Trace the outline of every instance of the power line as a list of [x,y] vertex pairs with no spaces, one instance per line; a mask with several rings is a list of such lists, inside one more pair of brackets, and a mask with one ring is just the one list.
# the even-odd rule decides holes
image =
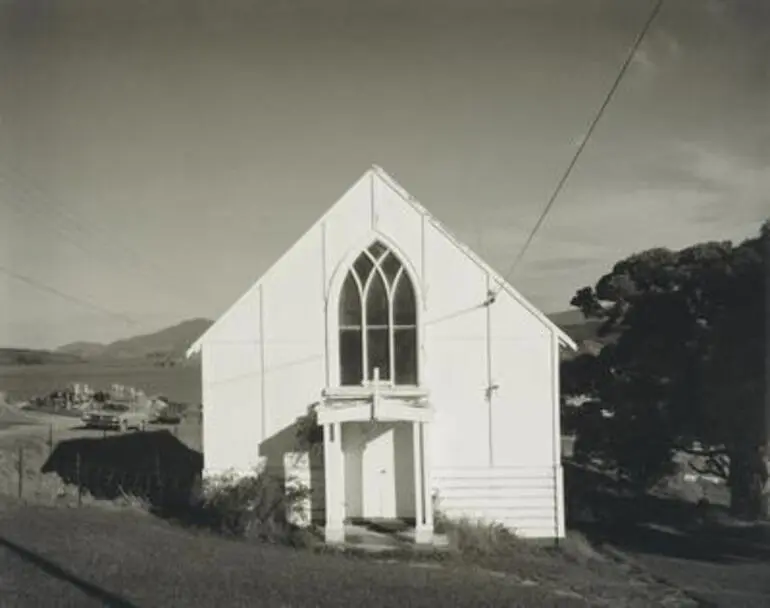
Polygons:
[[49,285],[39,282],[32,278],[15,272],[1,265],[0,266],[0,271],[13,278],[26,284],[55,295],[59,297],[92,309],[113,317],[119,318],[131,325],[135,325],[138,323],[124,314],[113,311],[59,290]]
[[[11,170],[6,166],[0,170],[0,181],[10,185],[28,199],[45,200],[45,211],[41,210],[40,205],[16,205],[17,209],[27,212],[31,210],[49,222],[59,234],[89,256],[93,254],[84,248],[81,242],[62,230],[62,226],[51,221],[48,215],[52,213],[63,219],[65,224],[69,224],[70,229],[88,238],[97,238],[107,245],[107,251],[111,252],[112,259],[126,264],[129,260],[115,256],[116,249],[121,249],[130,255],[134,273],[150,280],[169,294],[186,302],[189,300],[189,296],[183,297],[178,293],[169,291],[168,286],[169,279],[167,273],[119,240],[111,233],[109,239],[98,229],[78,219],[64,209],[62,205],[53,204],[47,195],[18,172]],[[141,272],[141,266],[154,271],[157,276],[151,277],[145,272]],[[99,250],[98,258],[104,260],[105,250]],[[37,193],[37,197],[28,196],[33,189]],[[16,180],[8,180],[8,174],[15,176]],[[26,188],[20,185],[22,182],[27,184]]]
[[[25,206],[24,204],[4,198],[2,200],[5,204],[21,213],[32,213],[36,215],[49,223],[56,233],[73,245],[88,256],[92,256],[94,252],[85,248],[79,240],[75,239],[67,232],[63,230],[61,226],[50,221],[50,217],[47,216],[46,213],[34,206]],[[9,184],[0,174],[0,181]]]
[[[654,20],[662,7],[663,0],[658,0],[651,13],[633,44],[622,66],[605,99],[585,134],[577,150],[540,216],[510,268],[502,277],[505,282],[515,270],[532,242],[534,237],[540,228],[565,184],[604,112],[608,106],[639,47]],[[492,290],[489,300],[493,300],[502,288],[502,284],[498,284],[495,290]]]

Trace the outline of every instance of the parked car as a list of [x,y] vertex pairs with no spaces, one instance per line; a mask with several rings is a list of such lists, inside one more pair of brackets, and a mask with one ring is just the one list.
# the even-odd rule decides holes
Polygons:
[[83,414],[82,419],[87,428],[118,430],[124,431],[128,429],[145,430],[149,420],[149,414],[148,412],[129,407],[129,405],[117,403],[106,403],[99,408]]
[[162,396],[158,396],[151,399],[151,408],[152,412],[150,421],[159,424],[179,424],[182,419],[182,415],[185,405],[178,402],[171,401]]
[[167,408],[167,409],[160,411],[155,421],[160,424],[179,424],[181,421],[181,416]]

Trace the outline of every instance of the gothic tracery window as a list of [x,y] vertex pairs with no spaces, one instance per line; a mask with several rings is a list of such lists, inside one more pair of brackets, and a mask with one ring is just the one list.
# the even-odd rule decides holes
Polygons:
[[400,259],[380,241],[376,241],[359,255],[345,278],[340,295],[339,310],[339,335],[340,379],[342,385],[360,385],[373,381],[374,369],[379,368],[380,380],[398,385],[418,385],[416,300],[414,287]]

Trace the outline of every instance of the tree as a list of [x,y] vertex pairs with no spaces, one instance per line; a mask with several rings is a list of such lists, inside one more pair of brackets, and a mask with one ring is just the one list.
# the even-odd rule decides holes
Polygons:
[[768,220],[759,235],[736,246],[729,242],[707,242],[678,251],[654,248],[621,260],[592,287],[581,288],[571,301],[589,319],[602,319],[598,333],[606,343],[598,354],[583,354],[562,364],[564,394],[586,396],[591,399],[569,417],[577,435],[575,450],[578,456],[598,458],[640,488],[647,488],[671,469],[673,456],[678,450],[701,456],[708,471],[726,476],[731,492],[733,513],[755,517],[761,508],[761,491],[767,476],[763,455],[766,442],[765,365],[767,342],[765,331],[769,310],[765,288],[770,231]]

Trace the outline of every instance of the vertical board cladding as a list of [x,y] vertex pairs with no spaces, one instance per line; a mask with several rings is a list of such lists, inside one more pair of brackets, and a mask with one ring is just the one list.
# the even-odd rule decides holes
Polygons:
[[331,214],[327,215],[324,221],[325,229],[325,249],[324,254],[326,258],[325,266],[330,276],[337,268],[341,260],[351,253],[352,249],[360,244],[363,237],[371,230],[372,196],[372,184],[371,177],[367,174],[351,187],[335,205]]
[[442,234],[432,223],[428,223],[425,232],[426,311],[423,325],[425,344],[424,348],[426,380],[434,410],[432,453],[435,466],[482,466],[488,462],[488,410],[486,406],[485,393],[488,382],[486,362],[486,312],[483,306],[487,290],[486,276],[479,267]]
[[502,292],[490,309],[491,321],[491,343],[492,377],[497,387],[492,396],[492,422],[491,431],[494,466],[553,466],[554,462],[553,438],[554,408],[552,389],[552,335],[550,330],[531,315],[506,292]]
[[422,257],[422,214],[407,202],[387,182],[375,177],[373,184],[374,205],[373,207],[375,216],[374,227],[378,232],[389,236],[398,249],[400,255],[404,256],[416,272],[420,272]]
[[556,497],[556,480],[553,467],[527,467],[438,468],[433,471],[433,488],[437,495],[437,508],[445,516],[458,519],[466,517],[474,521],[502,524],[521,537],[548,539],[564,536],[557,525],[558,517]]
[[240,473],[248,473],[259,465],[259,440],[261,432],[260,399],[261,389],[259,342],[212,342],[205,343],[203,348],[204,388],[203,444],[205,474],[216,474],[231,470]]
[[323,297],[321,289],[323,268],[319,261],[323,252],[322,239],[322,228],[320,224],[303,236],[282,259],[280,264],[262,283],[262,321],[264,336],[264,403],[266,424],[265,441],[270,442],[287,433],[299,417],[307,413],[308,407],[319,400],[324,381],[325,323]]
[[216,322],[206,337],[206,342],[215,341],[223,343],[240,342],[254,343],[260,339],[259,330],[259,324],[260,306],[258,289],[251,288],[243,297]]

